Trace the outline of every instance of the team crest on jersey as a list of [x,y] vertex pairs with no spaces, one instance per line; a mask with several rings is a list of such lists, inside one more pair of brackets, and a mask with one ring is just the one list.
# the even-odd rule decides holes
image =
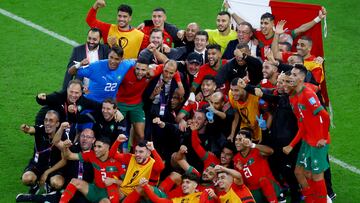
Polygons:
[[170,40],[169,38],[168,38],[166,38],[166,42],[168,42],[169,44]]
[[117,78],[119,80],[122,78],[120,74]]
[[77,106],[79,113],[82,109],[82,106],[80,105]]
[[115,130],[114,129],[114,125],[111,125],[110,128],[111,131]]
[[253,164],[254,163],[254,159],[252,158],[250,158],[247,162],[248,167],[249,166]]
[[316,101],[314,97],[312,97],[308,100],[311,105],[315,105],[316,103]]

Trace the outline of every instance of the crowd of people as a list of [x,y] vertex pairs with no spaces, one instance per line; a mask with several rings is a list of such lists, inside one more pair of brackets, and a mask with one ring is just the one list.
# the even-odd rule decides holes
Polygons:
[[[234,13],[228,3],[223,4],[225,9],[217,14],[216,23],[217,29],[203,29],[197,22],[190,22],[184,31],[166,21],[167,12],[162,8],[155,8],[152,12],[152,20],[146,20],[136,28],[131,25],[132,7],[121,3],[117,11],[117,24],[111,24],[100,21],[96,14],[106,5],[104,0],[96,0],[88,12],[86,22],[90,28],[87,34],[86,43],[74,48],[65,73],[62,90],[50,94],[41,93],[36,96],[37,103],[42,106],[35,118],[35,125],[22,124],[20,128],[23,132],[34,136],[34,152],[21,177],[22,183],[29,186],[29,192],[19,194],[16,198],[17,202],[123,202],[272,202],[329,202],[337,196],[332,189],[328,155],[330,119],[319,87],[324,78],[322,57],[311,55],[312,39],[305,33],[326,16],[326,11],[323,7],[315,18],[293,30],[285,29],[286,21],[280,18],[275,25],[275,16],[267,12],[261,16],[259,30],[253,29],[252,25]],[[231,28],[231,18],[238,24],[235,28]]]

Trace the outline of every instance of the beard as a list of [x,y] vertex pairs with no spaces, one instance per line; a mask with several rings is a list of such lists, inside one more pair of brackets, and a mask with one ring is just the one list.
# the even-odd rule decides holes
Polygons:
[[89,44],[91,43],[87,42],[88,49],[91,51],[95,49],[99,46],[99,43],[93,44]]

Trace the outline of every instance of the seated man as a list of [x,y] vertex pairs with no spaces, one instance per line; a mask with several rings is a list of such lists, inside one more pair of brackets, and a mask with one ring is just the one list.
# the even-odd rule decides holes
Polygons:
[[59,119],[59,115],[55,110],[50,110],[46,113],[43,125],[39,125],[31,126],[24,124],[20,127],[23,132],[30,135],[33,135],[35,140],[33,157],[30,160],[28,165],[25,169],[21,179],[24,185],[30,186],[29,194],[37,194],[40,189],[39,185],[45,185],[46,192],[49,193],[52,189],[59,190],[61,189],[64,183],[64,178],[60,170],[66,163],[65,159],[62,159],[61,152],[54,146],[53,139],[57,129],[60,124]]
[[91,127],[95,134],[96,139],[101,136],[104,136],[109,138],[111,142],[111,146],[114,143],[119,134],[124,134],[126,130],[126,123],[122,120],[123,116],[118,109],[115,100],[109,98],[102,101],[102,107],[101,111],[99,110],[93,111],[79,116],[77,122],[78,124],[87,123],[89,122]]
[[278,184],[273,176],[267,161],[267,156],[269,156],[274,152],[271,148],[264,145],[256,144],[251,142],[252,133],[250,130],[242,129],[239,134],[236,135],[234,142],[238,152],[234,157],[234,165],[235,169],[241,173],[244,178],[245,185],[249,187],[257,203],[266,201],[271,202],[278,202],[277,196],[278,196],[280,192],[280,188]]
[[124,172],[122,167],[120,163],[109,156],[110,143],[110,139],[106,137],[99,137],[95,142],[94,146],[94,150],[78,153],[74,153],[69,150],[69,148],[71,145],[71,141],[69,140],[64,141],[64,148],[63,152],[68,160],[79,160],[82,162],[89,162],[93,165],[94,175],[94,183],[89,183],[81,179],[77,178],[73,178],[67,186],[60,199],[60,203],[65,203],[70,201],[78,189],[89,201],[94,202],[104,202],[109,201],[113,203],[119,203],[119,193],[118,189],[121,182],[119,178]]
[[217,173],[217,182],[215,183],[217,186],[216,194],[212,188],[206,190],[208,193],[210,198],[213,198],[217,200],[221,203],[233,202],[242,203],[240,202],[247,203],[256,203],[251,193],[248,189],[243,182],[241,174],[238,171],[224,167],[225,166],[216,165],[215,170]]
[[143,188],[145,193],[149,199],[153,202],[166,203],[189,202],[194,203],[200,203],[211,202],[213,201],[208,198],[208,193],[206,192],[198,192],[197,193],[196,188],[198,184],[198,177],[195,175],[188,175],[186,174],[182,175],[182,191],[183,195],[181,197],[171,198],[172,199],[162,198],[158,197],[150,188],[148,184],[146,179],[141,179],[140,182]]
[[[121,199],[126,196],[131,195],[132,192],[136,193],[135,189],[139,184],[141,178],[149,179],[151,185],[155,185],[158,183],[161,171],[164,169],[164,164],[161,158],[157,152],[154,147],[153,142],[142,141],[138,142],[135,148],[135,154],[127,153],[124,154],[117,152],[118,146],[123,142],[127,140],[126,136],[121,134],[117,139],[111,148],[110,152],[110,156],[113,156],[115,160],[116,160],[127,166],[127,169],[123,180],[120,185],[120,191]],[[153,159],[150,155],[153,155]]]

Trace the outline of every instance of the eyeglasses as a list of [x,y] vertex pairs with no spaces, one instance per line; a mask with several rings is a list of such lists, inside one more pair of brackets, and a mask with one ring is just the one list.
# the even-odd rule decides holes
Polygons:
[[80,135],[81,138],[92,139],[94,138],[94,136],[88,135]]

